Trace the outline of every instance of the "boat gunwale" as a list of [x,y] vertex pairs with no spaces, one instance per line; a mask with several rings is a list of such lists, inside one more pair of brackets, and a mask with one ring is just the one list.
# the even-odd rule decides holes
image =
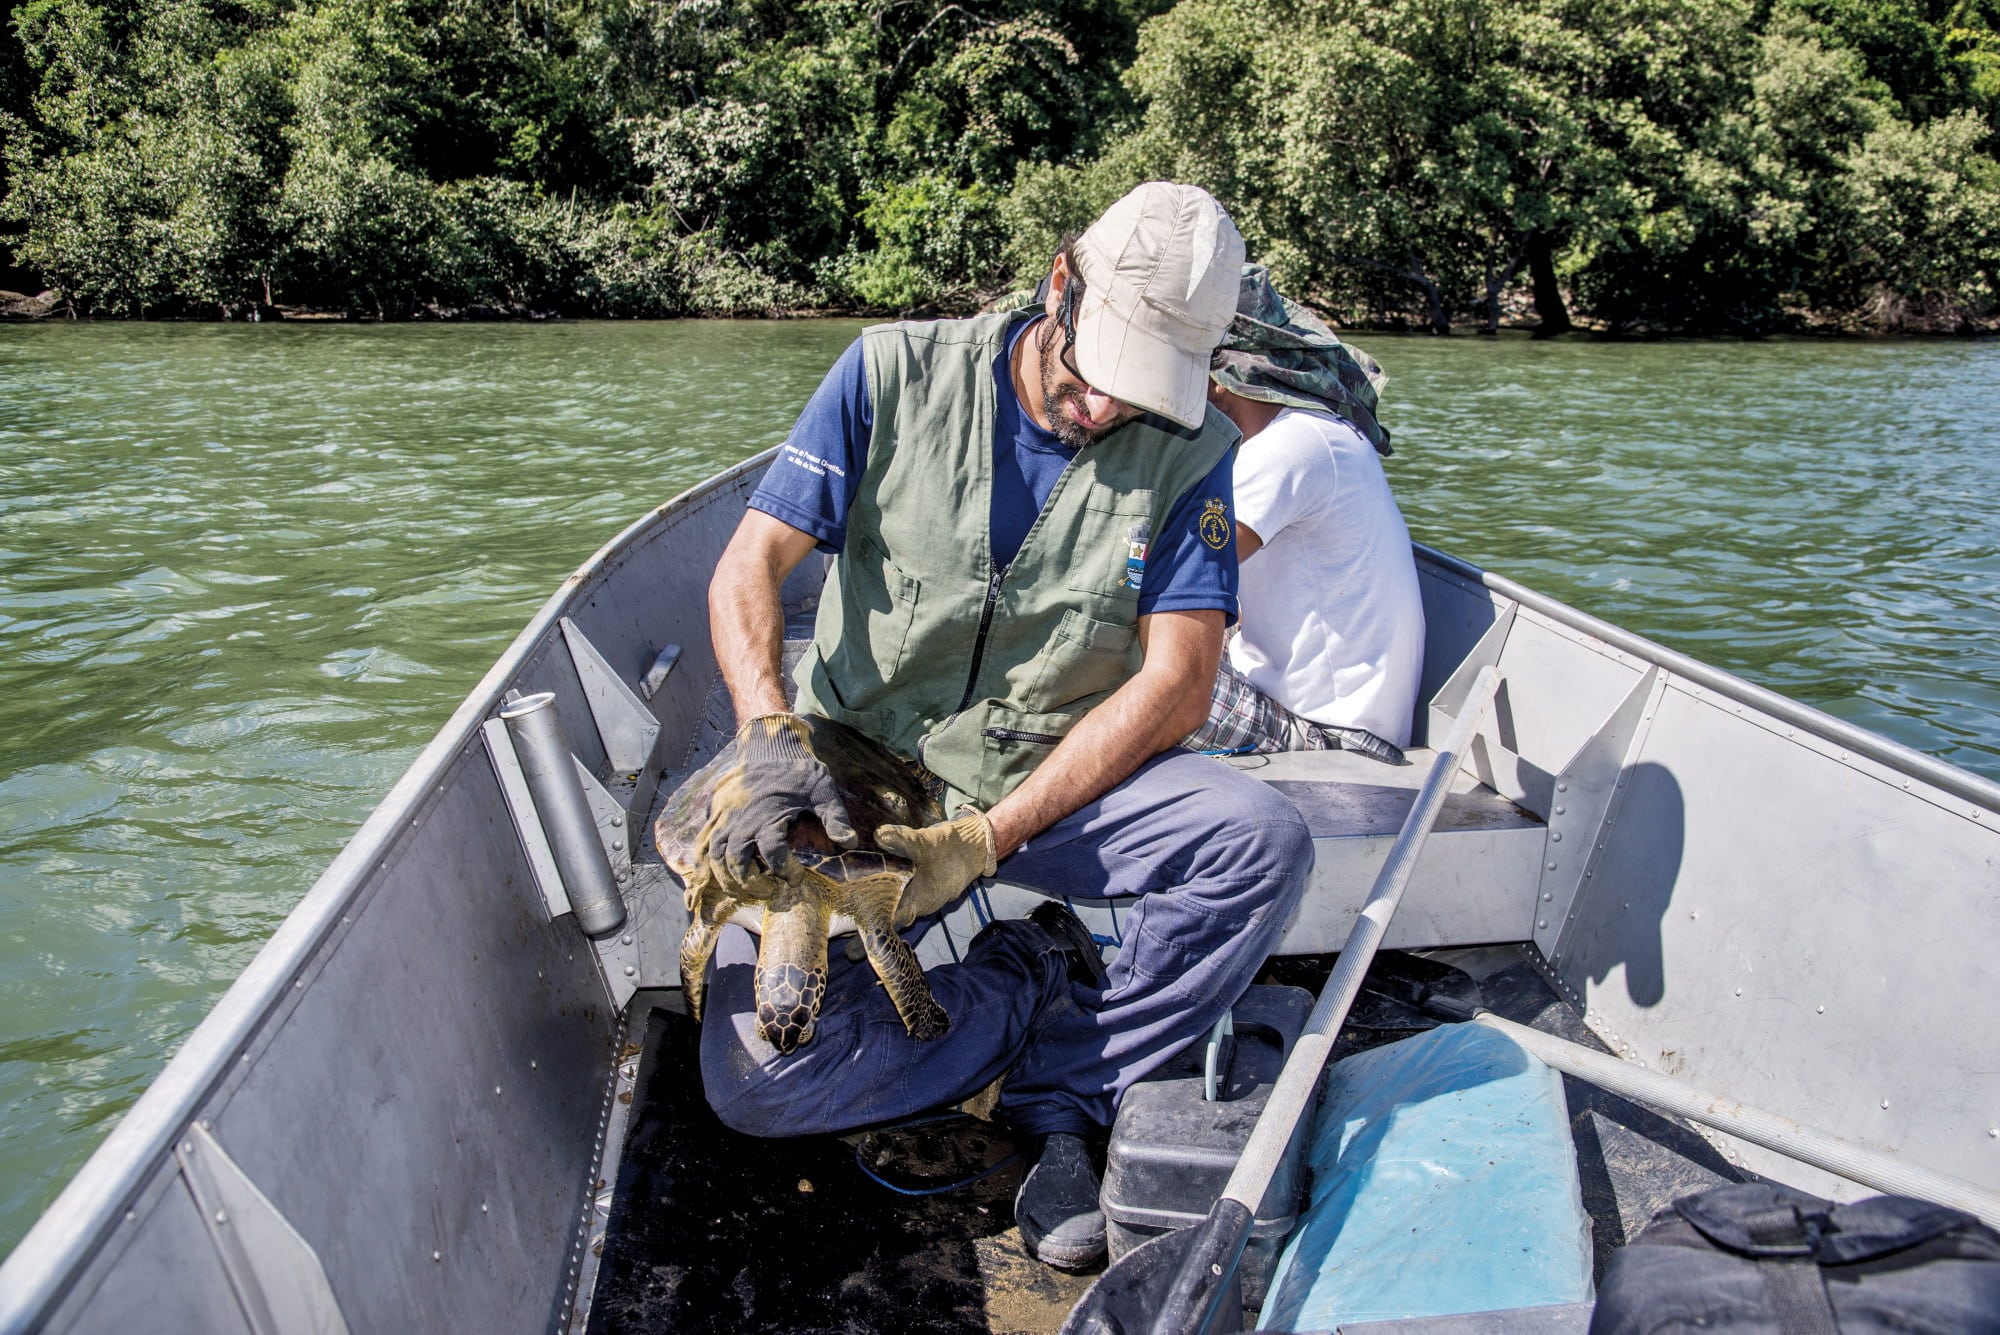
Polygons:
[[181,1046],[0,1265],[0,1333],[33,1329],[68,1295],[68,1282],[85,1271],[198,1109],[217,1091],[323,945],[417,814],[435,797],[451,766],[478,740],[479,731],[523,666],[585,594],[614,571],[623,555],[660,527],[676,521],[768,461],[774,446],[697,483],[628,524],[562,581],[434,735]]
[[[526,662],[557,630],[559,620],[616,570],[640,542],[728,490],[776,455],[774,445],[697,483],[628,524],[562,581],[453,712],[182,1045],[0,1265],[0,1333],[31,1329],[69,1295],[71,1283],[85,1272],[202,1104],[218,1091],[368,882],[467,748]],[[1673,675],[1990,811],[2000,813],[2000,784],[1752,683],[1422,543],[1411,544],[1420,560],[1662,668]]]
[[1860,754],[1907,777],[1916,778],[1975,805],[2000,814],[2000,783],[1898,742],[1598,618],[1544,594],[1421,543],[1412,543],[1414,550],[1439,567],[1479,583],[1491,591],[1658,666],[1678,678],[1751,707],[1823,740]]

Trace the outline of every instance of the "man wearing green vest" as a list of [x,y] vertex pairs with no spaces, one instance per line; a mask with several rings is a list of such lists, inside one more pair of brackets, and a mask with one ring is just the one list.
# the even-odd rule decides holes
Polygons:
[[[1046,1263],[1075,1268],[1097,1260],[1106,1245],[1088,1139],[1110,1121],[1122,1091],[1206,1031],[1248,984],[1280,935],[1311,867],[1311,843],[1297,810],[1265,785],[1175,744],[1203,722],[1237,586],[1229,475],[1235,429],[1205,402],[1210,355],[1234,315],[1244,244],[1219,204],[1198,188],[1154,181],[1124,197],[1055,260],[1042,310],[869,328],[827,376],[753,498],[709,589],[712,639],[745,736],[761,736],[750,784],[763,798],[725,821],[711,844],[723,879],[781,859],[790,822],[812,811],[836,838],[852,834],[826,771],[792,731],[750,725],[796,708],[854,725],[923,767],[944,794],[948,820],[925,828],[883,827],[880,844],[912,859],[929,902],[945,902],[994,873],[1059,897],[1136,897],[1108,972],[1078,920],[1058,904],[982,931],[961,961],[926,974],[951,1023],[944,1037],[912,1040],[868,968],[834,963],[813,1041],[781,1054],[756,1034],[753,940],[731,927],[716,948],[703,1037],[704,1086],[722,1120],[754,1135],[838,1132],[967,1099],[999,1082],[999,1112],[1026,1141],[1031,1164],[1015,1206],[1025,1244]],[[780,672],[783,579],[816,548],[835,554],[790,704]]]

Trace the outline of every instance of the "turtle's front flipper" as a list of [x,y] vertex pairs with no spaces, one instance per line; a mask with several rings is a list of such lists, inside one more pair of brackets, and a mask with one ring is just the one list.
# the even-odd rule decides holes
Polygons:
[[691,922],[681,944],[679,956],[683,993],[691,1016],[699,1023],[702,1017],[705,992],[705,972],[720,933],[720,926],[705,921],[698,913]]
[[698,862],[684,874],[686,903],[691,920],[680,947],[680,969],[684,996],[691,1015],[698,1023],[701,1019],[704,1005],[706,967],[715,949],[721,928],[735,911],[736,901],[720,889],[705,862]]
[[789,1054],[811,1039],[826,988],[829,912],[822,896],[798,894],[796,885],[789,884],[765,911],[755,978],[759,1035],[781,1054]]
[[948,1014],[932,995],[914,951],[892,928],[892,917],[902,889],[899,877],[894,884],[871,894],[872,886],[855,886],[849,901],[858,928],[862,946],[909,1033],[914,1039],[927,1040],[942,1036],[951,1027]]

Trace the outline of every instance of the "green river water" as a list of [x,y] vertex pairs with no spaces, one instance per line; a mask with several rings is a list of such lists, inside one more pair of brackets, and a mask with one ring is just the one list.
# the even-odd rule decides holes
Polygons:
[[[392,782],[563,575],[643,510],[778,439],[856,322],[460,326],[0,326],[0,1254],[9,1249],[248,961]],[[1992,665],[2000,631],[2000,343],[1539,344],[1524,340],[1359,338],[1392,374],[1383,417],[1398,435],[1390,473],[1415,536],[1676,648],[1988,776],[2000,778],[2000,690]]]

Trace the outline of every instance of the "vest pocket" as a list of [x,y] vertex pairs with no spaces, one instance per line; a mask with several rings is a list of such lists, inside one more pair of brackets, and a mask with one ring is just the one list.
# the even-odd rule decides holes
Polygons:
[[998,700],[986,699],[939,723],[918,745],[919,763],[964,796],[988,808],[1012,792],[1060,742],[1077,720],[1076,714],[1026,713]]
[[1073,703],[1112,692],[1136,673],[1136,624],[1101,621],[1072,608],[1065,612],[1042,655],[1042,664],[1024,703],[1038,712],[1061,711]]
[[842,582],[843,622],[841,638],[828,657],[829,673],[851,691],[860,686],[863,694],[873,693],[870,688],[892,682],[903,663],[921,590],[921,582],[903,571],[877,545],[864,539],[855,543],[852,557],[861,567],[852,573],[862,577]]
[[987,701],[979,731],[982,748],[979,783],[984,793],[992,795],[987,805],[1012,792],[1051,753],[1077,721],[1078,715],[1023,713],[996,701]]
[[1086,502],[1077,533],[1071,543],[1068,587],[1110,607],[1134,608],[1141,592],[1147,556],[1154,539],[1153,526],[1154,492],[1143,490],[1120,492],[1098,483]]

